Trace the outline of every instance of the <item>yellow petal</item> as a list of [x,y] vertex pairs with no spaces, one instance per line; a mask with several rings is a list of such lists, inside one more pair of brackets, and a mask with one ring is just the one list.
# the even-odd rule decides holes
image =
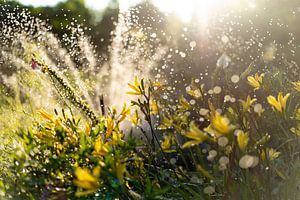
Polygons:
[[250,85],[255,88],[255,90],[259,88],[260,86],[259,82],[255,80],[255,78],[251,76],[250,75],[247,79],[249,84]]
[[83,169],[79,167],[77,169],[76,167],[75,174],[76,176],[79,181],[87,181],[94,182],[97,180],[91,175],[90,174],[87,169]]
[[165,135],[164,140],[161,144],[161,146],[164,152],[165,151],[166,153],[166,151],[170,150],[170,149],[172,145],[172,140],[171,136],[166,136]]
[[159,108],[157,102],[153,100],[151,100],[150,103],[150,107],[151,113],[150,114],[154,115],[158,113],[159,112]]
[[278,158],[281,153],[272,148],[268,150],[268,155],[270,160],[274,160],[274,159]]
[[222,116],[217,112],[216,112],[214,117],[212,121],[213,128],[219,133],[222,135],[223,134],[227,134],[231,132],[234,128],[234,126],[230,124],[230,122],[228,118]]
[[137,110],[136,109],[133,115],[133,116],[128,117],[128,120],[135,126],[137,126],[139,122],[139,118]]
[[139,79],[138,81],[138,76],[135,76],[135,78],[134,83],[135,87],[139,88],[140,86]]
[[287,101],[290,95],[289,93],[287,94],[283,97],[281,95],[280,103],[283,109],[284,110],[285,110]]
[[90,174],[90,173],[87,169],[83,169],[79,167],[75,169],[75,174],[77,178],[74,182],[76,185],[84,189],[90,190],[94,190],[98,187],[98,183],[96,178]]
[[291,83],[294,85],[294,89],[299,92],[300,92],[300,81],[296,82]]
[[179,100],[179,103],[181,107],[185,110],[188,110],[190,107],[190,105],[186,99],[182,96],[181,96]]
[[141,95],[141,93],[133,92],[126,92],[126,94],[133,95]]
[[241,104],[242,102],[243,112],[249,112],[250,110],[250,106],[256,101],[255,97],[254,99],[250,99],[252,98],[248,95],[246,101],[242,100],[240,100]]
[[107,128],[106,132],[106,136],[107,138],[110,137],[114,128],[114,124],[115,126],[114,121],[113,119],[109,117],[109,118],[106,119],[106,130]]
[[277,111],[282,112],[282,108],[279,102],[276,101],[278,100],[274,99],[276,98],[272,96],[268,96],[267,99],[268,103],[276,109]]
[[128,82],[128,86],[137,93],[140,93],[140,89],[137,87],[129,83]]
[[51,121],[52,123],[54,121],[53,117],[51,116],[53,115],[51,115],[45,111],[44,110],[40,110],[38,113],[40,114],[40,116],[47,120]]
[[191,140],[187,142],[182,145],[182,147],[183,149],[193,147],[191,146],[199,145],[197,144],[201,143],[201,141],[195,140]]
[[192,121],[190,125],[190,131],[186,133],[185,132],[185,136],[189,138],[195,140],[199,140],[197,141],[202,142],[204,141],[208,138],[206,134],[200,130],[199,130],[194,121]]
[[212,124],[209,125],[209,126],[203,129],[204,131],[208,133],[213,137],[217,137],[218,134],[217,131],[214,130]]
[[238,145],[241,150],[244,151],[248,144],[249,140],[249,134],[242,131],[239,131],[237,137]]
[[98,166],[94,168],[93,171],[93,176],[98,177],[99,177],[101,172],[101,168],[102,167]]

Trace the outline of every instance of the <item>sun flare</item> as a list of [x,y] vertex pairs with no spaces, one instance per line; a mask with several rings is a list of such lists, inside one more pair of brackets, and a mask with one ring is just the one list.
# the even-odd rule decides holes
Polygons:
[[251,0],[247,1],[243,0],[184,0],[186,1],[178,0],[152,0],[155,6],[157,6],[162,12],[175,14],[179,18],[184,22],[189,22],[195,17],[203,22],[207,21],[209,17],[215,13],[222,12],[226,12],[229,10],[233,10],[243,8],[255,8],[256,5],[255,0]]

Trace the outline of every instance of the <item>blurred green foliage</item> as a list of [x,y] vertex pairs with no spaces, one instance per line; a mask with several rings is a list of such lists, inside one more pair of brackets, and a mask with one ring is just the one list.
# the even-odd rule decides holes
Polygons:
[[[30,6],[26,6],[16,1],[11,1],[1,0],[0,5],[11,5],[7,7],[7,12],[18,12],[18,10],[14,10],[16,7],[28,9],[32,15],[36,17],[46,21],[52,28],[52,32],[62,39],[63,35],[72,33],[69,31],[71,30],[64,28],[74,22],[75,25],[79,25],[84,28],[86,34],[91,37],[91,41],[95,46],[97,50],[100,54],[105,53],[107,54],[108,47],[110,43],[111,35],[111,31],[113,31],[115,26],[114,22],[118,21],[117,20],[118,10],[118,4],[116,0],[112,0],[109,5],[105,10],[94,11],[86,7],[84,0],[69,0],[61,2],[54,6],[36,7]],[[5,16],[1,15],[0,20]]]

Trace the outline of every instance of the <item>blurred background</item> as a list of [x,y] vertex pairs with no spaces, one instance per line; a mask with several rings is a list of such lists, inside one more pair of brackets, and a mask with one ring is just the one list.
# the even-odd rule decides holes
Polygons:
[[[118,104],[113,99],[126,100],[117,94],[124,90],[126,83],[131,81],[134,74],[141,74],[145,77],[149,76],[158,81],[171,83],[170,91],[181,93],[190,83],[193,78],[205,83],[209,90],[215,83],[211,83],[212,76],[218,76],[218,85],[224,83],[226,78],[230,79],[233,75],[241,75],[250,66],[257,72],[276,67],[286,70],[287,74],[292,79],[299,77],[300,49],[300,0],[187,0],[183,1],[161,0],[144,1],[140,0],[103,0],[99,1],[87,0],[60,0],[46,1],[38,0],[6,1],[1,0],[1,9],[0,17],[3,34],[0,41],[2,50],[11,51],[14,38],[20,38],[13,33],[19,33],[28,29],[32,38],[38,38],[44,35],[41,27],[52,34],[60,44],[60,48],[56,49],[48,45],[48,56],[59,68],[63,61],[58,59],[54,52],[65,49],[75,68],[85,71],[89,74],[102,73],[100,90],[111,103]],[[10,75],[14,72],[14,65],[10,64],[0,57],[1,73]],[[224,77],[221,72],[215,72],[219,68],[225,70],[229,77]],[[22,28],[22,20],[29,22],[32,16],[31,22]],[[26,12],[28,17],[21,16],[21,12]],[[77,42],[84,38],[86,43]],[[32,24],[40,24],[34,28]],[[239,86],[242,91],[244,86]]]

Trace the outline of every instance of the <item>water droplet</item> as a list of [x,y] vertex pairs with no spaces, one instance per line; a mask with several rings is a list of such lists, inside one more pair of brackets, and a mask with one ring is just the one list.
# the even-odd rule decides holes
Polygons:
[[234,83],[238,83],[240,79],[239,75],[234,75],[231,77],[231,81]]
[[224,52],[219,59],[218,58],[216,66],[224,69],[228,67],[230,62],[231,62],[231,60]]
[[225,35],[223,35],[221,39],[223,43],[227,43],[229,40],[229,38]]
[[215,193],[215,188],[212,186],[208,186],[204,188],[203,192],[206,194],[211,194]]
[[174,165],[175,165],[177,161],[176,158],[171,158],[170,161],[171,164]]
[[150,37],[155,38],[157,37],[157,34],[156,33],[152,33],[150,36]]
[[191,41],[189,45],[190,45],[192,51],[196,46],[196,42],[195,41]]
[[186,57],[186,53],[182,52],[179,53],[182,58],[185,58]]
[[220,86],[216,86],[213,88],[213,92],[216,94],[220,94],[222,90]]
[[227,137],[226,137],[222,136],[224,137],[219,137],[218,140],[218,145],[222,147],[225,147],[228,143],[229,142]]

